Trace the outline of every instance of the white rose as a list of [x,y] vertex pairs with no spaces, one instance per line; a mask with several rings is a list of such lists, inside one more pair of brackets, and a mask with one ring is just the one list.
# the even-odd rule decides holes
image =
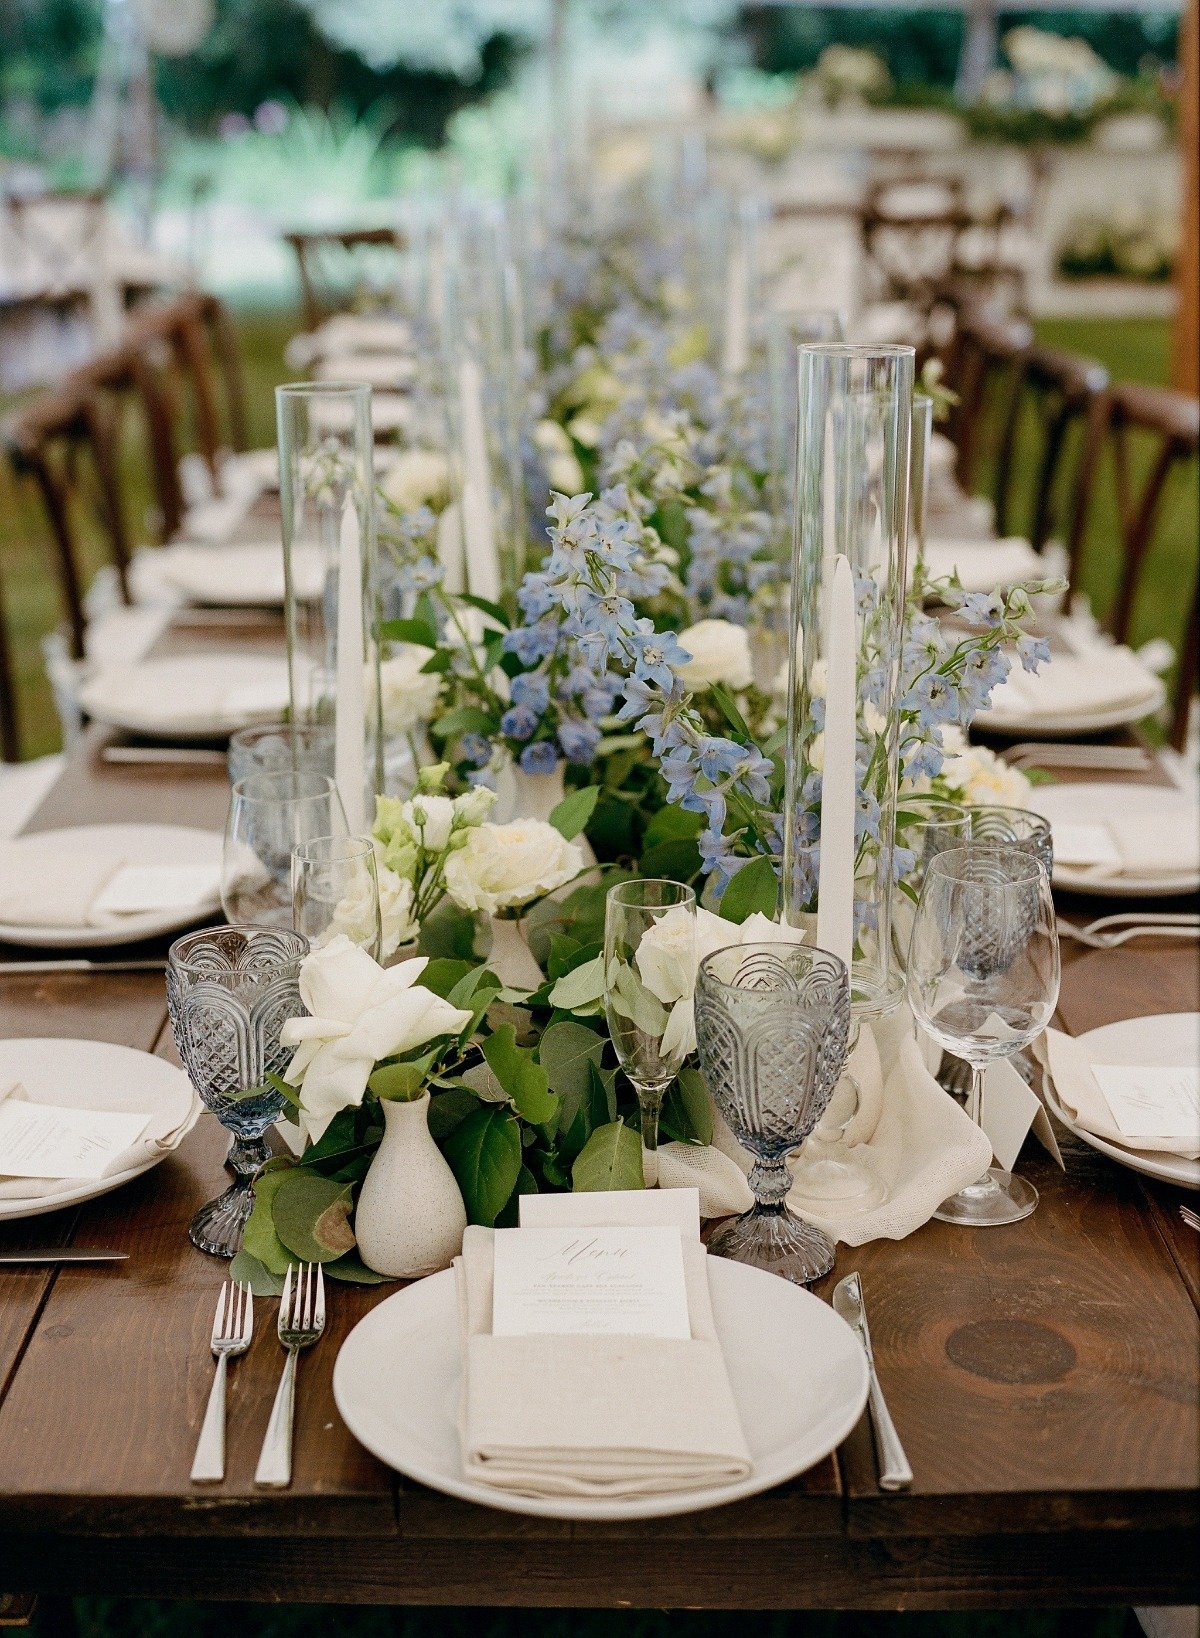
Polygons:
[[381,702],[384,733],[388,736],[402,734],[430,717],[436,705],[442,677],[435,673],[424,673],[422,669],[434,652],[419,644],[404,644],[395,649],[380,665]]
[[449,856],[444,873],[450,898],[463,909],[491,914],[520,907],[568,883],[585,868],[582,850],[545,821],[520,820],[504,825],[484,823],[469,831],[463,846]]
[[412,511],[426,504],[437,510],[449,500],[450,482],[450,469],[445,457],[435,452],[421,449],[409,449],[400,453],[379,482],[379,486],[388,499],[404,511]]
[[987,747],[973,747],[943,763],[942,775],[949,786],[961,790],[963,802],[968,805],[1026,806],[1032,786],[1025,773],[1011,767]]
[[720,682],[734,690],[745,689],[754,680],[749,639],[746,629],[721,619],[705,619],[679,633],[678,641],[690,656],[688,662],[679,669],[685,687],[695,690]]
[[472,1016],[415,983],[427,964],[426,957],[408,961],[386,970],[343,935],[306,956],[300,971],[299,992],[309,1016],[286,1020],[279,1035],[283,1045],[296,1049],[284,1078],[300,1090],[300,1124],[311,1140],[318,1140],[338,1111],[361,1104],[369,1076],[378,1060],[417,1049],[440,1036],[457,1035]]

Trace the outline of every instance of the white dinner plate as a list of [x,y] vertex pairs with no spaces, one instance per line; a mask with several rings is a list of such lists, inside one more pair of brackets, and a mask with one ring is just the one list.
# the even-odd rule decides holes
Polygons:
[[237,652],[200,654],[144,660],[136,664],[103,670],[86,682],[80,692],[81,706],[93,719],[130,732],[175,740],[222,738],[253,722],[277,720],[289,703],[287,668],[285,659]]
[[[1166,699],[1163,680],[1144,666],[1123,646],[1094,643],[1061,656],[1057,673],[1054,658],[1033,675],[1016,668],[994,693],[989,708],[977,715],[976,725],[990,732],[1058,739],[1114,730],[1140,721],[1159,710]],[[1091,703],[1068,710],[1062,700],[1062,683],[1068,676],[1068,667],[1077,668],[1080,682],[1094,696]]]
[[[1181,1013],[1134,1018],[1103,1026],[1076,1038],[1093,1063],[1173,1066],[1195,1064],[1200,1046],[1200,1013]],[[1200,1161],[1169,1153],[1136,1150],[1099,1136],[1080,1126],[1060,1102],[1049,1074],[1043,1077],[1044,1093],[1051,1112],[1067,1128],[1099,1152],[1133,1170],[1187,1189],[1200,1189]]]
[[[716,1326],[753,1465],[747,1479],[697,1490],[619,1500],[565,1497],[536,1498],[505,1492],[464,1476],[457,1425],[462,1359],[454,1273],[448,1270],[415,1283],[381,1303],[356,1325],[338,1353],[333,1380],[335,1402],[351,1433],[376,1457],[406,1476],[449,1495],[505,1511],[562,1519],[625,1520],[667,1516],[722,1505],[766,1490],[804,1472],[829,1455],[856,1425],[866,1404],[869,1383],[865,1355],[853,1331],[824,1301],[782,1279],[728,1259],[707,1259]],[[395,1391],[396,1362],[403,1361],[404,1391]]]
[[46,926],[0,923],[0,939],[35,948],[101,948],[131,943],[191,926],[215,914],[220,908],[220,874],[223,840],[222,835],[177,825],[90,825],[30,833],[5,844],[9,869],[16,863],[30,873],[67,872],[82,855],[92,861],[110,857],[118,864],[199,866],[212,869],[213,891],[192,906],[122,916],[101,926]]
[[[237,543],[219,546],[183,544],[171,545],[155,555],[157,575],[171,589],[184,595],[194,604],[215,607],[281,607],[285,599],[284,562],[282,546],[278,541]],[[298,597],[309,602],[320,596],[323,580],[320,557],[316,551],[297,553],[293,566]]]
[[1200,891],[1200,859],[1196,837],[1200,831],[1200,808],[1194,798],[1177,789],[1126,782],[1080,782],[1035,786],[1028,799],[1029,807],[1049,819],[1052,826],[1095,825],[1118,811],[1139,823],[1142,819],[1150,832],[1166,823],[1178,824],[1185,839],[1179,869],[1166,872],[1141,872],[1128,868],[1112,874],[1099,873],[1095,867],[1055,860],[1053,878],[1054,886],[1104,897],[1163,897]]
[[[145,1138],[171,1133],[171,1147],[147,1151],[144,1159],[114,1175],[97,1180],[73,1180],[48,1184],[35,1195],[0,1194],[0,1222],[44,1214],[102,1196],[157,1165],[191,1129],[202,1110],[185,1073],[161,1058],[116,1044],[64,1039],[19,1039],[0,1041],[0,1088],[21,1082],[32,1101],[116,1111],[144,1111],[153,1117]],[[5,1187],[15,1187],[19,1180],[11,1179]]]

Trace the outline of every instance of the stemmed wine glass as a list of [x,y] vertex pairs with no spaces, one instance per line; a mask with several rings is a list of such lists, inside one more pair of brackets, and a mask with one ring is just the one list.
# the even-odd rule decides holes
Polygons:
[[224,841],[221,888],[222,907],[229,922],[293,926],[292,854],[295,847],[316,837],[346,836],[346,819],[336,787],[330,777],[307,768],[254,773],[238,781],[233,788]]
[[849,973],[841,959],[812,946],[789,943],[747,944],[713,951],[701,961],[696,984],[695,1020],[701,1065],[712,1096],[739,1143],[756,1158],[748,1180],[755,1196],[755,1207],[715,1232],[708,1249],[805,1285],[827,1273],[834,1264],[834,1245],[822,1231],[793,1214],[785,1204],[792,1182],[786,1162],[810,1134],[829,1102],[844,1067],[850,1023]]
[[293,925],[317,949],[341,933],[366,951],[377,961],[381,958],[382,932],[377,862],[374,843],[369,837],[335,836],[314,837],[298,844],[292,854]]
[[[1057,1003],[1060,975],[1059,943],[1048,875],[1038,858],[1016,846],[982,842],[936,854],[928,864],[912,934],[907,973],[908,996],[915,1016],[940,1047],[968,1061],[971,1071],[968,1113],[980,1124],[983,1074],[988,1063],[1011,1056],[1038,1036],[1049,1021]],[[994,1166],[978,1180],[944,1202],[934,1215],[944,1221],[969,1225],[995,1225],[1018,1221],[1035,1210],[1038,1193],[1027,1181]]]
[[606,896],[604,953],[606,1019],[617,1056],[639,1099],[645,1183],[652,1187],[658,1183],[658,1125],[663,1096],[677,1073],[691,1041],[691,1030],[671,1029],[674,1010],[690,1006],[695,943],[696,899],[691,887],[666,879],[637,879],[614,885]]

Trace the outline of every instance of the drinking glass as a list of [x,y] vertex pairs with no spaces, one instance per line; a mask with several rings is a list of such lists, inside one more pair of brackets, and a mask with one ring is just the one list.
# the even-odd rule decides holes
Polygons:
[[845,964],[833,955],[809,945],[783,943],[749,944],[713,951],[701,961],[696,982],[695,1019],[701,1065],[715,1103],[738,1140],[756,1159],[748,1180],[756,1198],[754,1208],[716,1231],[709,1243],[709,1250],[807,1285],[833,1267],[835,1247],[826,1235],[791,1212],[785,1203],[792,1181],[786,1162],[813,1130],[830,1100],[845,1064],[850,1022],[849,975]]
[[1041,815],[1022,808],[994,805],[979,805],[969,808],[971,842],[985,842],[1010,845],[1029,853],[1041,862],[1049,879],[1053,874],[1053,847],[1051,822]]
[[241,1247],[243,1228],[253,1206],[252,1179],[270,1155],[263,1135],[280,1114],[285,1099],[267,1081],[268,1072],[283,1074],[293,1053],[279,1041],[284,1021],[305,1014],[298,987],[300,965],[309,948],[307,941],[292,930],[261,926],[213,927],[188,934],[173,942],[168,953],[166,982],[168,1010],[175,1043],[194,1089],[233,1138],[225,1164],[236,1180],[227,1190],[200,1208],[191,1221],[189,1237],[201,1251],[232,1258]]
[[253,725],[238,731],[230,739],[228,756],[229,776],[231,786],[254,773],[294,770],[312,771],[334,777],[334,745],[332,724],[278,722]]
[[292,927],[293,913],[291,866],[293,848],[315,837],[345,836],[347,825],[337,789],[329,776],[310,771],[289,770],[249,775],[233,786],[224,842],[221,889],[222,906],[230,923],[253,923]]
[[[1009,1057],[1036,1038],[1046,1026],[1057,1003],[1060,974],[1059,943],[1048,874],[1037,858],[1018,847],[992,843],[976,843],[937,854],[928,865],[914,925],[906,984],[913,1013],[937,1044],[970,1064],[969,1114],[980,1124],[983,1071],[990,1062]],[[935,1216],[944,1221],[972,1225],[994,1225],[1018,1221],[1034,1211],[1038,1193],[1028,1182],[994,1166],[977,1181],[943,1202]]]
[[969,845],[972,839],[970,814],[963,805],[942,797],[923,795],[898,797],[897,846],[913,853],[913,862],[901,877],[902,890],[896,897],[893,909],[893,939],[895,954],[902,968],[907,960],[917,903],[930,861],[941,852]]
[[613,886],[606,895],[604,955],[605,965],[605,1009],[610,1035],[619,1060],[639,1099],[645,1182],[654,1187],[658,1179],[657,1153],[659,1116],[664,1093],[678,1072],[692,1037],[679,1018],[668,1031],[677,1008],[690,1007],[695,944],[696,899],[692,888],[671,880],[637,879]]
[[342,933],[378,961],[382,951],[381,912],[375,847],[370,838],[335,835],[312,838],[297,845],[292,854],[293,925],[317,949]]

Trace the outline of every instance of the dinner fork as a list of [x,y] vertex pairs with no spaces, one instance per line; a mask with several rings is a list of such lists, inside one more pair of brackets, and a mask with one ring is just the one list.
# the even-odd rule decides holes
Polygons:
[[1180,1215],[1187,1225],[1200,1232],[1200,1216],[1194,1211],[1186,1205],[1180,1205]]
[[1149,770],[1154,764],[1153,753],[1144,747],[1136,745],[1120,746],[1052,742],[1024,742],[1013,746],[1004,752],[1004,759],[1010,766],[1018,768],[1041,766],[1101,770],[1116,772],[1140,772]]
[[287,1356],[270,1417],[255,1476],[256,1485],[283,1488],[291,1484],[295,1388],[298,1355],[301,1349],[315,1343],[323,1332],[325,1321],[325,1298],[322,1266],[309,1263],[289,1266],[280,1300],[278,1334]]
[[1060,937],[1071,939],[1094,949],[1111,949],[1140,936],[1156,936],[1194,939],[1200,936],[1200,916],[1188,913],[1157,913],[1140,911],[1119,913],[1102,917],[1081,928],[1060,919],[1059,928]]
[[215,1373],[191,1472],[192,1483],[220,1481],[225,1475],[226,1372],[229,1359],[245,1352],[250,1344],[253,1332],[253,1296],[249,1285],[229,1281],[221,1285],[211,1334],[211,1349],[216,1361]]

